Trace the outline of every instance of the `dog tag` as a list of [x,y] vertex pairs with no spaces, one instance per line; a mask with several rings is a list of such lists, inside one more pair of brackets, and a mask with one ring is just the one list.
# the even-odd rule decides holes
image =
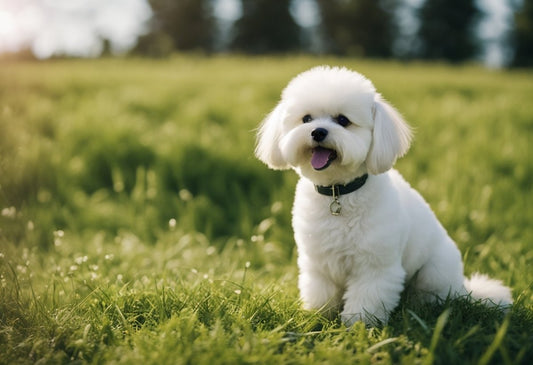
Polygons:
[[336,199],[332,202],[331,203],[329,207],[330,209],[330,213],[335,216],[336,216],[340,215],[341,209],[341,205],[337,198],[334,198]]

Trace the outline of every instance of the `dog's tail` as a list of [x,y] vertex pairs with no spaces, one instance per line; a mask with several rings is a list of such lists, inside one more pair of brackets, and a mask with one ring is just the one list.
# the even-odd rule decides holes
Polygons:
[[513,301],[510,288],[504,285],[501,281],[489,278],[486,274],[475,273],[469,278],[465,278],[464,282],[464,286],[471,297],[481,301],[488,305],[506,307],[512,305]]

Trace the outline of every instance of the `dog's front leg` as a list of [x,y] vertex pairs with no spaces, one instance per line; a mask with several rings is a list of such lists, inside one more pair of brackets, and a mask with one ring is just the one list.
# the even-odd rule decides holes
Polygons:
[[318,271],[313,269],[306,269],[300,271],[299,282],[300,295],[303,303],[304,310],[319,310],[325,317],[332,318],[338,315],[341,301],[342,293],[335,283]]
[[400,263],[396,265],[385,268],[367,268],[364,270],[358,270],[358,275],[349,279],[346,291],[343,298],[345,303],[341,316],[343,321],[347,326],[351,326],[357,321],[362,321],[368,324],[376,324],[376,322],[386,323],[390,312],[397,306],[404,284],[405,272]]

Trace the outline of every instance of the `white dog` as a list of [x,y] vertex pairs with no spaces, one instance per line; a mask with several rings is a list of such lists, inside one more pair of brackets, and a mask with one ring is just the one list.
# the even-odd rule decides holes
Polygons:
[[461,254],[426,202],[392,167],[396,159],[407,151],[411,140],[411,131],[399,113],[382,98],[370,81],[360,74],[344,68],[316,67],[295,77],[283,91],[281,101],[262,123],[259,131],[256,156],[273,169],[293,169],[300,175],[293,210],[293,226],[298,250],[299,286],[304,308],[322,310],[325,314],[340,310],[342,319],[348,326],[361,319],[368,324],[378,320],[386,324],[389,314],[397,305],[406,282],[412,280],[414,286],[426,300],[471,294],[473,298],[486,300],[487,304],[509,306],[512,302],[510,289],[484,275],[476,274],[470,279],[464,279]]

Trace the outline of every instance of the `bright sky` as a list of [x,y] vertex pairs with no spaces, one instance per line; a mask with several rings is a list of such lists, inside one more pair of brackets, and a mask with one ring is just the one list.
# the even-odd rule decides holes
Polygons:
[[[146,0],[0,0],[0,52],[15,52],[28,46],[38,58],[47,58],[53,55],[62,54],[84,57],[97,57],[101,52],[103,47],[102,38],[110,40],[112,51],[118,53],[126,51],[135,45],[137,37],[147,31],[148,23],[152,13]],[[480,24],[479,33],[485,39],[497,39],[508,30],[512,12],[503,0],[476,0],[489,16]],[[299,24],[307,27],[316,25],[321,21],[316,3],[312,0],[292,0],[291,13]],[[221,20],[232,21],[238,18],[242,12],[239,0],[215,0],[215,13]],[[505,60],[501,42],[496,41],[486,46],[486,62],[493,66],[501,65]],[[424,0],[406,0],[413,4],[420,4]]]
[[138,36],[147,30],[147,23],[151,16],[151,9],[145,0],[0,0],[0,52],[13,52],[29,46],[38,58],[47,58],[55,54],[66,54],[85,57],[98,56],[102,50],[102,38],[109,39],[113,51],[118,52],[124,51],[134,46]]

